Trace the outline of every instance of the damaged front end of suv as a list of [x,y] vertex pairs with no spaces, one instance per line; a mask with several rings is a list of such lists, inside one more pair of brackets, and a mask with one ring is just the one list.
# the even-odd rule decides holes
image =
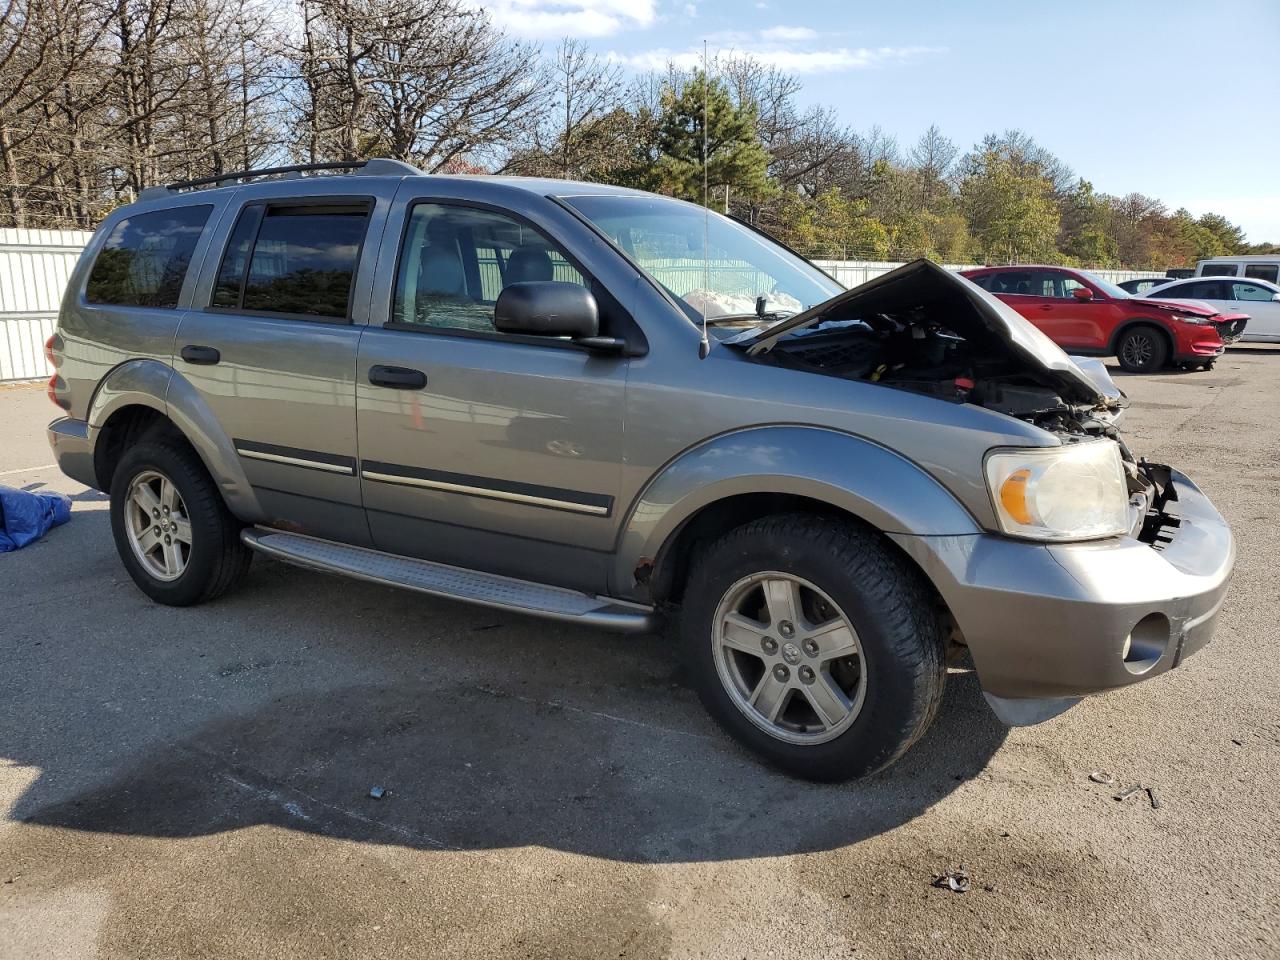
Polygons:
[[969,646],[992,707],[1008,723],[1036,723],[1068,708],[1082,695],[1133,682],[1172,667],[1208,640],[1228,582],[1235,552],[1227,525],[1191,481],[1170,466],[1149,463],[1131,453],[1120,432],[1128,401],[1098,360],[1069,357],[1024,318],[980,288],[926,260],[918,260],[770,326],[738,333],[725,341],[756,363],[867,383],[985,409],[1024,421],[1056,437],[1059,444],[1037,448],[997,448],[980,453],[995,522],[985,524],[997,535],[972,538],[893,537],[929,574],[955,618],[959,641]]

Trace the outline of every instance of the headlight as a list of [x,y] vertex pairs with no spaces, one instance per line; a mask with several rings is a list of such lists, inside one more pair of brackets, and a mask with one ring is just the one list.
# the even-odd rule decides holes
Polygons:
[[1210,325],[1213,321],[1213,317],[1200,316],[1196,315],[1174,315],[1173,318],[1175,321],[1179,321],[1196,325]]
[[1094,440],[1053,447],[995,451],[986,458],[985,472],[999,524],[1005,534],[1039,540],[1056,541],[1092,539],[1124,534],[1128,528],[1128,501],[1127,488],[1118,445],[1111,440]]

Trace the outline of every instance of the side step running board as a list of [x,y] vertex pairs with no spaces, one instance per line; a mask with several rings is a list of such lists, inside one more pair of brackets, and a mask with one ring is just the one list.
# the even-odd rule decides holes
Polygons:
[[652,608],[570,590],[324,540],[266,528],[246,528],[241,538],[248,547],[287,563],[432,595],[516,612],[624,632],[647,632],[657,629],[660,619]]

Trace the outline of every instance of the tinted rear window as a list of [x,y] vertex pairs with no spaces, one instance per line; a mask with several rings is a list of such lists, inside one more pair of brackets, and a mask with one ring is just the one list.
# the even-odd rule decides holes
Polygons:
[[1245,266],[1244,276],[1248,278],[1266,280],[1275,284],[1280,276],[1280,265],[1272,264],[1250,264]]
[[243,209],[229,238],[211,300],[211,306],[255,312],[330,319],[348,319],[354,276],[371,209],[369,203],[345,201],[310,204],[252,203]]
[[87,282],[86,299],[93,303],[129,306],[172,308],[177,306],[179,295],[195,248],[212,209],[212,205],[195,205],[135,215],[122,220],[112,229],[96,259]]
[[350,295],[360,247],[368,219],[368,209],[282,208],[268,208],[262,220],[245,284],[243,306],[245,310],[342,318],[348,317]]
[[1233,276],[1237,275],[1237,266],[1234,264],[1207,264],[1202,267],[1201,272],[1201,276]]

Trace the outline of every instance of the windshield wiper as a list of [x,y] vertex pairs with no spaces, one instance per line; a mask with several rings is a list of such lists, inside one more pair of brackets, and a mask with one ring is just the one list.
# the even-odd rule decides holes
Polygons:
[[770,324],[786,319],[794,315],[794,311],[777,311],[760,314],[754,313],[730,314],[707,318],[707,326],[738,324],[748,322]]

